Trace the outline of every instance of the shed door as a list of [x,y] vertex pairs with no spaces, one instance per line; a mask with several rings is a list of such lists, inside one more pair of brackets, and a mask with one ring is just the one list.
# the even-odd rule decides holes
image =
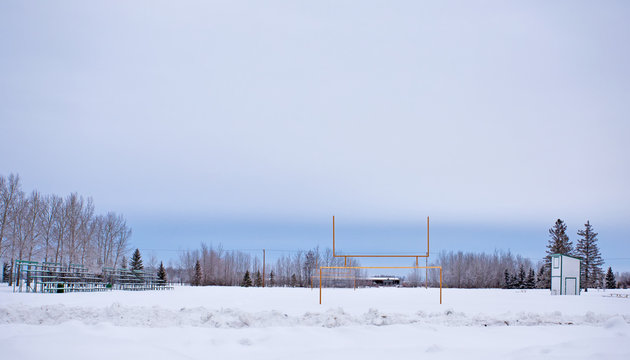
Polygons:
[[565,294],[568,295],[577,295],[577,283],[576,278],[566,278],[565,281]]
[[560,283],[561,285],[560,277],[552,277],[551,282],[551,291],[552,295],[560,295]]

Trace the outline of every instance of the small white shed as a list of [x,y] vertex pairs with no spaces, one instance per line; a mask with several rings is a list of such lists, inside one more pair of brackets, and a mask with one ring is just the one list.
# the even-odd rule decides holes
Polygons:
[[551,257],[551,295],[580,295],[580,271],[581,259],[573,256],[562,254],[553,254]]

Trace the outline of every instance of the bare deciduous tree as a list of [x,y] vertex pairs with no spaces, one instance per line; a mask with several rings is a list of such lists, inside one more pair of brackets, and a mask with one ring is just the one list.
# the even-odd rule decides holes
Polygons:
[[89,198],[85,199],[74,192],[65,198],[56,195],[44,196],[35,190],[27,196],[21,191],[19,176],[11,174],[8,178],[0,175],[0,260],[13,262],[17,259],[30,260],[40,260],[65,264],[78,263],[88,267],[93,271],[98,271],[105,266],[117,266],[120,260],[128,251],[128,242],[131,235],[131,230],[122,216],[111,212],[104,216],[95,214],[93,200]]

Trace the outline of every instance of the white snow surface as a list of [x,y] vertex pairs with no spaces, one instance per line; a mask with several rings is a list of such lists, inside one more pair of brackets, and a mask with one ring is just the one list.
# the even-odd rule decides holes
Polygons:
[[[318,303],[318,290],[295,288],[179,287],[171,291],[77,293],[55,294],[13,293],[8,286],[0,285],[0,352],[27,358],[80,358],[90,351],[90,357],[99,358],[142,356],[158,359],[189,358],[206,358],[209,353],[225,358],[279,359],[297,356],[304,358],[354,358],[377,359],[424,355],[439,359],[484,358],[585,358],[630,359],[630,349],[625,345],[630,339],[630,290],[590,291],[579,296],[551,296],[548,290],[443,289],[443,304],[439,305],[439,289],[417,288],[323,289],[323,306]],[[72,345],[63,355],[50,352],[60,344]]]

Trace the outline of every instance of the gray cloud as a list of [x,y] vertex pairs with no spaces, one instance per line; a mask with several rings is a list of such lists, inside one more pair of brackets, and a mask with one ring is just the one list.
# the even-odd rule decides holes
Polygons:
[[556,216],[621,224],[629,216],[628,109],[630,98],[627,3],[529,3],[488,2],[485,8],[466,2],[442,2],[438,4],[361,2],[319,2],[310,4],[239,2],[117,2],[87,3],[72,1],[61,4],[7,3],[0,5],[0,148],[2,173],[19,172],[27,185],[55,194],[75,191],[95,197],[98,206],[128,213],[172,213],[246,217],[328,218],[329,214],[405,221],[429,214],[460,221],[547,223]]

